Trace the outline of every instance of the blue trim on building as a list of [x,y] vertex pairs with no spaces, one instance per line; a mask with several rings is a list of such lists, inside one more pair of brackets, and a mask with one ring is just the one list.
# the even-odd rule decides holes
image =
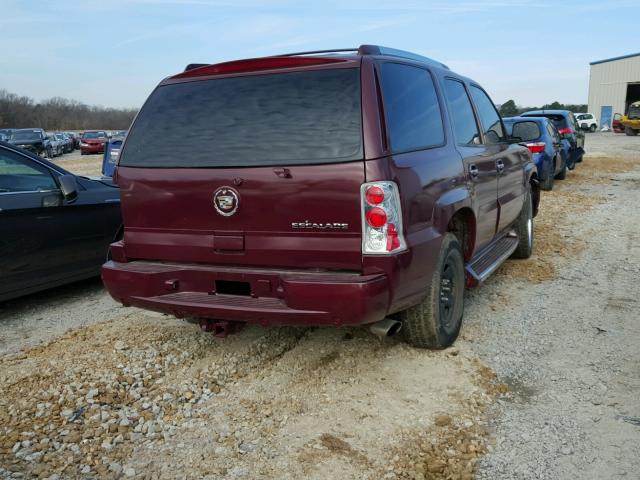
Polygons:
[[618,60],[625,59],[633,57],[640,56],[640,52],[638,53],[630,54],[622,56],[615,57],[607,59],[590,62],[590,65],[594,65]]

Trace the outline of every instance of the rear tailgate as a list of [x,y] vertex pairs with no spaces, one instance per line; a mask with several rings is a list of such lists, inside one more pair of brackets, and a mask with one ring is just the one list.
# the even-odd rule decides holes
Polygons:
[[[319,68],[314,57],[314,67],[257,74],[172,80],[156,89],[140,112],[123,146],[117,175],[121,193],[125,230],[124,245],[127,258],[215,264],[328,269],[358,271],[362,268],[361,241],[360,185],[364,182],[364,171],[359,63],[333,60]],[[278,59],[293,67],[303,59]]]
[[[361,270],[361,237],[360,186],[364,181],[364,162],[352,162],[325,166],[290,166],[286,177],[278,168],[268,167],[237,169],[145,169],[121,167],[118,171],[118,183],[121,189],[122,208],[125,227],[125,252],[128,258],[217,264],[357,270]],[[237,192],[237,210],[230,216],[221,215],[214,206],[214,192],[225,186]]]

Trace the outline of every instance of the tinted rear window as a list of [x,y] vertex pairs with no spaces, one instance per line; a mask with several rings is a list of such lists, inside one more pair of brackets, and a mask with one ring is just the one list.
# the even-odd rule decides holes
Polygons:
[[545,117],[550,119],[558,129],[567,128],[568,126],[566,118],[562,115],[550,114],[536,114],[534,115],[527,115],[525,116]]
[[537,123],[533,121],[527,121],[509,122],[505,121],[505,126],[507,130],[511,136],[519,138],[523,141],[527,141],[536,140],[541,136],[541,132]]
[[295,164],[333,163],[363,158],[359,69],[350,68],[239,77],[199,81],[161,86],[154,91],[138,116],[127,138],[120,163],[124,166],[153,167],[232,167]]

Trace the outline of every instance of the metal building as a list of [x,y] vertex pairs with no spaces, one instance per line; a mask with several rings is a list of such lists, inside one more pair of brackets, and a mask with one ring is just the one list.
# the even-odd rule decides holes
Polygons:
[[629,104],[640,100],[640,53],[596,61],[590,63],[590,74],[588,104],[588,111],[596,115],[599,119],[601,127],[605,125],[611,126],[612,116],[618,113],[624,114]]

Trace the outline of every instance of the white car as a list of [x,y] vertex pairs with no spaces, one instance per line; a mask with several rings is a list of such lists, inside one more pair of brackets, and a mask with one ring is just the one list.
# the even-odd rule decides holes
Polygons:
[[596,131],[598,127],[598,120],[593,114],[589,113],[582,113],[578,114],[574,114],[579,127],[583,130],[588,130],[592,132]]

